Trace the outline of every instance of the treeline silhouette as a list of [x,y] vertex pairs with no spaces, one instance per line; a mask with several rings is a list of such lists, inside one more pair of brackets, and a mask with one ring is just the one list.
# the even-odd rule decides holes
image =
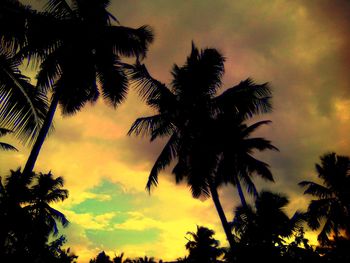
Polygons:
[[[0,190],[0,262],[75,262],[78,256],[63,248],[67,238],[59,234],[59,226],[66,227],[69,223],[63,213],[51,207],[51,203],[64,201],[68,196],[68,191],[63,188],[63,179],[48,173],[34,173],[34,168],[44,142],[52,127],[56,111],[59,105],[63,115],[74,115],[88,102],[94,103],[101,94],[109,105],[117,107],[125,98],[129,85],[136,88],[144,102],[154,109],[155,115],[138,118],[130,128],[128,135],[147,136],[153,141],[159,138],[168,139],[151,169],[146,187],[150,192],[158,183],[158,174],[168,166],[173,166],[172,173],[176,182],[186,182],[194,198],[211,198],[221,221],[229,246],[224,249],[214,237],[214,231],[199,225],[196,232],[189,232],[186,247],[188,255],[175,262],[250,262],[260,260],[274,262],[349,262],[350,236],[350,158],[332,153],[324,153],[316,167],[318,182],[306,181],[300,182],[305,194],[313,197],[305,212],[296,212],[291,218],[284,211],[290,200],[283,194],[258,190],[253,180],[256,175],[270,182],[275,181],[269,165],[253,156],[256,151],[279,150],[267,139],[253,135],[260,126],[271,124],[269,120],[256,121],[259,115],[272,112],[272,93],[269,83],[257,84],[251,79],[244,80],[221,91],[225,58],[219,51],[213,48],[199,49],[193,42],[190,54],[182,66],[174,65],[171,72],[173,78],[169,84],[164,84],[152,76],[142,62],[153,39],[152,29],[147,25],[135,29],[123,26],[107,10],[110,0],[46,0],[45,10],[35,10],[17,0],[1,0],[0,8],[0,135],[13,134],[21,142],[31,147],[31,152],[23,168],[12,171],[1,179]],[[218,189],[226,184],[236,188],[240,198],[241,205],[235,208],[233,220],[227,219],[222,207]],[[123,259],[124,254],[110,258],[104,251],[90,262],[153,263],[156,259],[146,256],[133,259]],[[37,72],[35,86],[18,68],[25,63],[33,65]],[[319,231],[317,246],[312,246],[305,237],[305,230]],[[0,150],[18,150],[13,146],[1,141]],[[136,59],[132,65],[123,61],[125,57]],[[247,194],[252,196],[255,201],[251,205],[246,198]]]

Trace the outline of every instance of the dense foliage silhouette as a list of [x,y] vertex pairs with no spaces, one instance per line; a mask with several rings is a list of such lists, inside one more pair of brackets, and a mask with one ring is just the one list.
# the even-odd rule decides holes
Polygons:
[[60,177],[54,178],[51,173],[45,174],[37,174],[23,175],[19,170],[13,171],[0,182],[0,219],[2,223],[0,239],[0,258],[6,262],[72,262],[77,257],[69,251],[61,249],[66,240],[64,236],[58,236],[58,222],[64,227],[68,226],[68,221],[62,213],[52,207],[51,204],[57,202],[65,200],[68,196],[68,191],[63,188],[63,179]]

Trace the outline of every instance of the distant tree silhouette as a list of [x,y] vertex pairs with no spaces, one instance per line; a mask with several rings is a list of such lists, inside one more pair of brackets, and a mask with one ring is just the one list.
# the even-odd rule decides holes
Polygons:
[[62,213],[55,209],[50,206],[50,204],[55,202],[64,201],[68,196],[68,192],[66,189],[62,189],[64,182],[62,177],[53,178],[53,176],[50,171],[48,174],[43,174],[41,173],[36,176],[36,184],[31,187],[31,197],[30,204],[26,207],[31,214],[33,218],[34,228],[36,232],[38,237],[36,243],[44,245],[48,239],[49,235],[52,234],[57,237],[58,231],[57,221],[64,227],[68,226],[68,221]]
[[319,178],[323,181],[322,184],[310,181],[303,181],[298,184],[306,189],[304,193],[316,197],[317,199],[311,201],[308,207],[308,225],[314,230],[321,228],[321,231],[318,236],[318,239],[321,245],[327,245],[330,240],[330,235],[333,234],[337,239],[343,230],[349,240],[350,226],[350,157],[337,155],[336,153],[328,153],[320,157],[321,163],[316,165],[316,170]]
[[68,251],[61,250],[61,247],[65,241],[65,237],[61,236],[49,244],[50,237],[50,233],[57,235],[57,220],[65,227],[68,221],[63,214],[49,206],[53,202],[62,201],[67,198],[68,192],[62,188],[63,184],[62,178],[53,178],[52,174],[32,174],[24,176],[19,169],[10,173],[0,185],[0,219],[2,223],[2,227],[0,231],[0,258],[4,259],[4,262],[21,262],[25,260],[28,262],[52,262],[61,258],[66,260],[66,262],[72,262],[77,257]]
[[[88,102],[94,102],[99,97],[100,91],[109,104],[115,107],[125,99],[128,83],[120,57],[125,56],[130,57],[135,56],[144,57],[149,45],[153,39],[153,35],[149,27],[145,26],[135,29],[117,25],[118,20],[106,10],[111,1],[105,0],[74,0],[70,1],[62,0],[47,0],[45,12],[31,12],[32,16],[25,16],[24,22],[25,28],[5,23],[9,26],[1,25],[0,29],[1,37],[7,41],[13,34],[14,40],[18,28],[20,36],[24,31],[25,40],[18,53],[17,57],[33,59],[41,67],[37,76],[37,89],[44,94],[51,92],[51,103],[24,169],[24,174],[30,174],[34,166],[39,153],[50,127],[58,104],[61,105],[63,114],[67,115],[76,113]],[[12,14],[17,15],[23,11],[22,5],[18,4],[18,1],[6,0],[11,5],[3,13],[8,17]]]
[[[248,118],[255,114],[269,112],[271,108],[270,100],[271,94],[268,84],[257,85],[250,80],[243,81],[238,85],[228,89],[220,95],[216,96],[219,89],[224,71],[224,57],[215,49],[209,49],[200,50],[192,43],[192,50],[186,61],[185,65],[181,67],[174,65],[172,72],[173,78],[170,88],[150,76],[145,66],[138,63],[133,67],[129,66],[129,74],[139,90],[140,95],[149,105],[157,110],[157,115],[136,119],[128,134],[149,135],[152,141],[160,137],[170,137],[156,161],[150,173],[147,185],[148,190],[157,185],[159,172],[169,165],[171,161],[177,159],[177,163],[173,170],[177,182],[186,179],[194,197],[205,196],[211,196],[218,212],[226,234],[231,246],[235,244],[225,215],[219,200],[214,170],[217,169],[219,152],[213,151],[219,130],[214,128],[218,121],[217,116],[227,116],[232,115],[241,120]],[[192,154],[202,152],[200,156]]]
[[113,263],[121,263],[125,262],[124,257],[124,253],[122,252],[121,254],[117,255],[113,258]]
[[219,241],[213,238],[213,236],[215,233],[214,231],[202,226],[197,226],[197,232],[187,232],[191,237],[186,244],[186,249],[190,252],[186,262],[193,262],[210,263],[217,262],[218,257],[219,257],[224,253],[223,249],[219,247]]
[[[15,147],[9,144],[2,142],[0,142],[0,149],[6,151],[18,151]],[[0,128],[0,137],[5,136],[7,134],[12,133],[12,131],[4,128]]]
[[145,256],[143,257],[139,257],[135,259],[130,260],[129,262],[136,263],[156,263],[155,259],[153,258],[155,257],[149,257]]
[[290,238],[300,227],[304,220],[303,214],[296,212],[292,218],[289,218],[284,209],[290,201],[285,196],[264,191],[263,190],[256,199],[255,204],[255,209],[250,206],[240,206],[236,209],[235,216],[233,223],[233,229],[235,234],[239,241],[240,251],[241,255],[238,256],[238,262],[241,260],[245,260],[249,262],[260,257],[269,260],[277,260],[280,256],[283,250],[284,242],[283,238]]
[[103,251],[99,253],[95,259],[91,259],[90,262],[91,263],[113,263],[110,259],[110,257]]

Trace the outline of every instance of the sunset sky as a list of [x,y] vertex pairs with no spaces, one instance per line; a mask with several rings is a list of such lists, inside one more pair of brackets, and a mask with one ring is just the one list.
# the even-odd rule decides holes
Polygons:
[[[190,51],[192,39],[199,48],[216,47],[226,58],[223,90],[236,84],[241,80],[251,77],[258,83],[269,82],[273,88],[274,113],[258,118],[272,120],[272,124],[256,133],[270,139],[280,150],[279,154],[275,152],[259,154],[260,158],[270,164],[276,181],[271,185],[255,179],[258,189],[268,189],[289,195],[291,202],[287,213],[292,214],[297,210],[305,210],[308,202],[297,183],[304,179],[316,180],[314,165],[325,152],[334,151],[342,155],[350,155],[350,73],[350,1],[344,0],[268,0],[244,0],[240,1],[224,0],[112,0],[109,11],[125,26],[136,27],[146,24],[154,29],[155,39],[144,62],[153,76],[165,83],[169,83],[171,79],[170,71],[174,63],[182,65]],[[123,252],[129,257],[146,255],[169,260],[185,256],[186,231],[195,231],[197,225],[203,225],[215,230],[217,238],[226,246],[226,242],[218,216],[211,200],[194,200],[186,185],[176,185],[168,171],[161,174],[159,186],[149,195],[145,190],[146,179],[152,166],[165,141],[148,142],[147,138],[127,137],[127,132],[136,117],[152,114],[131,87],[127,101],[115,110],[109,107],[100,100],[94,105],[88,105],[79,113],[70,117],[61,117],[58,111],[55,120],[55,132],[46,140],[35,169],[41,172],[52,171],[53,175],[65,177],[65,186],[70,192],[69,199],[56,207],[66,215],[72,224],[64,231],[68,240],[68,244],[79,257],[78,263],[85,263],[103,249],[113,255]],[[14,169],[25,164],[29,150],[8,135],[0,139],[16,146],[20,151],[15,153],[1,152],[0,175],[8,174],[9,169]],[[220,189],[221,198],[228,218],[232,220],[234,207],[238,204],[238,196],[234,187]],[[34,6],[41,6],[41,1],[26,0]],[[33,77],[35,72],[28,70],[23,72]],[[315,233],[307,236],[315,241]]]

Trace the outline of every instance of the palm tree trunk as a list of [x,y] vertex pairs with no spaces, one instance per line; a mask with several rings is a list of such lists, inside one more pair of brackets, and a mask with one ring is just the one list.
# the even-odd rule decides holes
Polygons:
[[238,192],[242,206],[245,208],[247,208],[247,204],[242,188],[239,180],[237,176],[233,177],[235,178],[235,181]]
[[37,138],[33,146],[25,166],[23,172],[23,174],[29,174],[33,171],[34,167],[42,146],[50,128],[57,108],[59,99],[57,98],[59,97],[57,93],[55,93],[52,98],[52,100],[48,111],[43,124],[40,130]]
[[219,197],[217,190],[217,189],[213,183],[209,184],[211,196],[217,211],[223,226],[226,236],[231,248],[231,252],[234,248],[235,243],[233,237],[233,236],[231,232],[230,227],[220,202]]

